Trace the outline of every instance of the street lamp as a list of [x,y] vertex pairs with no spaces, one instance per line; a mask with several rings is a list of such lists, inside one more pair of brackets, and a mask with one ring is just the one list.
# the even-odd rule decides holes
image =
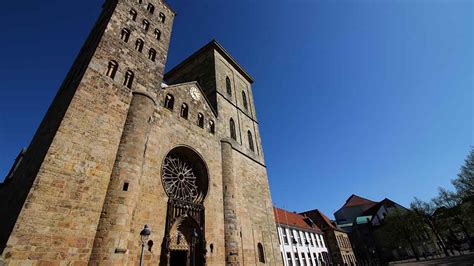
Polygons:
[[151,231],[148,225],[144,225],[144,227],[142,231],[140,232],[141,244],[142,242],[141,248],[140,265],[141,266],[143,266],[143,262],[144,248],[145,244],[149,237],[151,233]]

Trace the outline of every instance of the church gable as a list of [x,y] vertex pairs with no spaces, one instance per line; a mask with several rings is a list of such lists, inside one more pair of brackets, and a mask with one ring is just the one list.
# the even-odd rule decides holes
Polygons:
[[163,88],[164,92],[161,100],[160,101],[160,106],[173,112],[176,116],[202,128],[215,135],[215,125],[217,118],[216,112],[211,105],[197,82],[193,81],[184,83],[167,86]]

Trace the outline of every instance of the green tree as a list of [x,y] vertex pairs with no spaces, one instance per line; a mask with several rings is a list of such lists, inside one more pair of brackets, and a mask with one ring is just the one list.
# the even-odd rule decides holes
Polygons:
[[473,202],[474,192],[474,148],[471,148],[470,154],[466,157],[465,164],[461,168],[460,172],[457,178],[451,181],[454,186],[458,195],[465,201]]
[[438,220],[438,224],[444,224],[450,227],[454,224],[462,231],[468,241],[469,247],[472,250],[472,246],[470,240],[470,235],[468,230],[469,222],[469,217],[471,214],[466,204],[463,204],[463,200],[457,193],[447,190],[443,188],[439,188],[439,191],[437,197],[433,199],[433,201],[437,208],[437,215],[435,218]]
[[420,255],[415,247],[415,243],[420,242],[420,240],[425,238],[425,225],[421,219],[413,212],[409,210],[404,210],[396,209],[388,213],[388,214],[384,219],[381,227],[376,230],[375,235],[376,240],[382,248],[388,251],[400,248],[398,247],[410,248],[415,256],[415,257],[419,261]]
[[425,202],[415,197],[414,201],[410,205],[411,208],[422,220],[430,229],[438,241],[438,245],[442,248],[446,256],[450,256],[448,250],[439,230],[440,226],[438,224],[435,213],[437,208],[433,201],[429,202]]

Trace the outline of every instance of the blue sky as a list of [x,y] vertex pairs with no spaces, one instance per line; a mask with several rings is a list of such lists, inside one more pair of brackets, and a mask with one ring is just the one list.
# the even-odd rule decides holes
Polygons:
[[[169,69],[211,39],[216,39],[255,77],[254,92],[274,204],[297,212],[317,207],[330,215],[353,193],[376,200],[388,197],[407,206],[414,196],[430,200],[439,186],[450,187],[450,179],[455,177],[473,142],[474,34],[474,2],[470,1],[265,1],[214,1],[168,0],[178,13],[173,32],[168,65]],[[19,150],[28,144],[99,13],[102,1],[23,0],[21,6],[11,0],[3,3],[0,12],[3,40],[0,44],[0,181],[6,175]]]

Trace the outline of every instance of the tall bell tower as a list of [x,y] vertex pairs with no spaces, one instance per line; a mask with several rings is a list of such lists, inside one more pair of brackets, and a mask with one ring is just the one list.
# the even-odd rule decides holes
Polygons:
[[138,255],[138,245],[128,237],[133,231],[130,218],[138,197],[143,154],[146,147],[150,121],[156,105],[156,99],[161,86],[175,12],[162,0],[106,0],[100,16],[63,83],[23,157],[20,164],[0,188],[0,217],[8,217],[0,225],[0,249],[4,258],[13,263],[23,261],[55,263],[60,262],[83,263],[93,262],[125,265],[134,261]]

